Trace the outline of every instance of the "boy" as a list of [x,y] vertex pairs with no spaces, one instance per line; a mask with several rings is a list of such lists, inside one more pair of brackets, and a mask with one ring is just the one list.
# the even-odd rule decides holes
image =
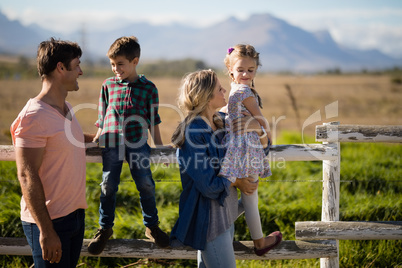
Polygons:
[[140,46],[135,36],[118,38],[110,47],[107,56],[109,57],[112,69],[116,76],[105,80],[101,89],[99,103],[98,119],[95,124],[99,129],[93,141],[99,141],[100,146],[104,147],[102,152],[103,170],[99,211],[100,215],[99,223],[100,227],[88,247],[88,252],[95,255],[100,254],[103,250],[107,241],[113,233],[116,198],[124,158],[128,161],[132,177],[139,192],[144,224],[146,228],[145,235],[156,243],[159,247],[163,248],[169,246],[169,236],[158,227],[158,217],[155,199],[155,185],[150,168],[150,148],[147,142],[147,134],[149,130],[156,146],[163,146],[158,125],[161,121],[158,112],[158,91],[154,84],[142,75],[138,75],[136,70],[140,55]]

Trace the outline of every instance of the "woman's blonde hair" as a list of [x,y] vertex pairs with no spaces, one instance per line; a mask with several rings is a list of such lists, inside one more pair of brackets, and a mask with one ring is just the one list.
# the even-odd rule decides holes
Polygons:
[[[173,134],[171,140],[173,145],[180,148],[183,144],[185,140],[185,128],[192,122],[194,118],[202,114],[207,107],[209,100],[212,99],[214,90],[217,84],[218,80],[216,73],[211,70],[202,70],[194,72],[188,74],[183,78],[179,93],[178,102],[179,107],[181,108],[186,115],[185,119],[181,122]],[[214,124],[219,128],[223,128],[223,122],[219,115],[214,115]]]
[[[255,60],[257,68],[262,65],[261,64],[259,54],[252,45],[238,44],[237,45],[228,49],[226,56],[225,55],[224,63],[227,68],[229,76],[232,78],[232,74],[230,70],[239,59],[249,57]],[[261,99],[254,87],[254,81],[252,81],[251,91],[256,95],[259,105],[262,109],[262,104]]]

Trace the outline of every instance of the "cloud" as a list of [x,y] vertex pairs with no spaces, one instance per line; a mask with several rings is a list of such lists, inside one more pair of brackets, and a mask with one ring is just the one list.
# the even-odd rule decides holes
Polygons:
[[[276,16],[285,20],[296,26],[301,27],[309,31],[328,30],[336,42],[352,48],[372,49],[376,48],[389,55],[402,57],[402,8],[391,8],[387,7],[375,9],[371,8],[352,8],[348,9],[342,8],[315,9],[310,7],[299,11],[288,10]],[[207,15],[203,12],[185,12],[181,9],[165,11],[166,6],[162,5],[151,11],[152,15],[148,12],[136,12],[134,17],[132,12],[121,12],[115,13],[109,9],[97,9],[83,8],[69,11],[61,8],[44,12],[41,7],[26,7],[20,10],[5,7],[1,10],[8,18],[19,21],[25,25],[36,23],[42,27],[63,34],[68,34],[81,29],[88,31],[100,30],[108,31],[122,27],[134,22],[148,22],[154,24],[181,23],[188,25],[201,27],[211,25],[227,18],[213,10]],[[235,14],[239,19],[244,19],[246,12]]]
[[292,24],[303,28],[310,31],[324,30],[328,30],[336,42],[352,48],[363,49],[377,49],[389,55],[396,57],[402,57],[402,9],[381,8],[379,9],[339,9],[325,10],[318,12],[302,12],[298,14],[294,13],[294,16],[289,20]]
[[146,22],[157,25],[173,23],[180,23],[198,27],[210,25],[224,19],[223,17],[207,18],[205,16],[197,17],[181,12],[167,12],[153,13],[151,17],[148,13],[139,13],[134,16],[128,12],[124,13],[119,11],[113,12],[109,10],[80,10],[44,12],[37,8],[26,8],[17,12],[12,9],[4,8],[3,12],[10,20],[17,20],[26,26],[35,23],[46,29],[61,33],[70,33],[80,29],[84,26],[92,30],[111,30],[126,26],[130,23]]
[[[340,8],[338,9],[325,9],[315,10],[313,9],[301,12],[293,11],[295,12],[289,12],[286,17],[292,20],[297,21],[300,23],[309,23],[326,20],[336,21],[339,23],[352,21],[356,23],[363,23],[366,21],[386,21],[392,18],[397,18],[400,23],[402,20],[402,8],[383,8],[375,9],[371,8],[363,9],[365,8],[354,9],[350,9]],[[318,27],[321,25],[315,25]]]
[[379,25],[368,25],[364,26],[346,25],[331,28],[330,33],[337,42],[346,46],[362,49],[377,49],[391,56],[402,58],[402,25],[389,26],[391,25],[377,24]]

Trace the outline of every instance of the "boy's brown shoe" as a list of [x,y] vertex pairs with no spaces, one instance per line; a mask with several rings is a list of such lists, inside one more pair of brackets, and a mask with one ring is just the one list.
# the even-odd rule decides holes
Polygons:
[[146,227],[145,233],[146,237],[153,241],[157,246],[161,248],[165,248],[168,247],[170,242],[169,237],[166,233],[161,230],[158,225],[154,225],[156,226]]
[[88,252],[91,254],[95,255],[99,255],[104,249],[108,240],[111,236],[113,233],[113,232],[112,228],[105,229],[99,228],[96,233],[94,237],[91,241],[88,246]]

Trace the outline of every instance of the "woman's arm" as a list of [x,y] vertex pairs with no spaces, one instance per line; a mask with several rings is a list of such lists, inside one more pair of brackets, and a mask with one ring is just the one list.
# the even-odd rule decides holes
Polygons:
[[[230,185],[230,181],[223,177],[217,176],[217,172],[220,168],[221,160],[218,155],[219,154],[212,151],[219,149],[215,147],[220,145],[215,144],[209,139],[208,135],[203,135],[200,133],[194,133],[193,135],[189,134],[179,152],[179,158],[178,160],[181,168],[181,172],[186,174],[193,182],[198,191],[204,196],[211,199],[219,199],[227,195],[227,190]],[[203,131],[192,129],[197,132]]]

